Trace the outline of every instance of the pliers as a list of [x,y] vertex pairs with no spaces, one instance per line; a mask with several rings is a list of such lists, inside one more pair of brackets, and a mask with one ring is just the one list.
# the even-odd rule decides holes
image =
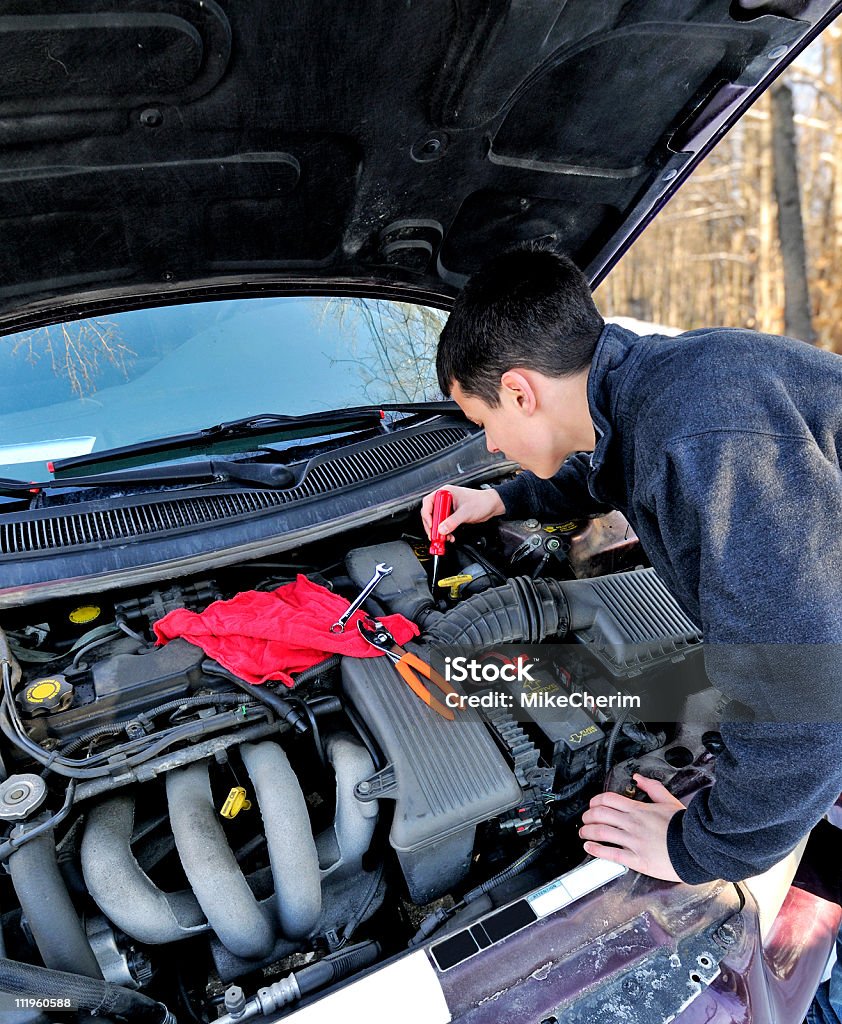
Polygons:
[[382,652],[391,660],[398,672],[407,684],[422,701],[444,718],[454,721],[454,711],[433,695],[429,687],[418,678],[416,672],[425,677],[445,694],[459,694],[456,690],[431,666],[415,654],[399,646],[390,632],[377,619],[358,620],[358,629],[362,637],[370,644]]

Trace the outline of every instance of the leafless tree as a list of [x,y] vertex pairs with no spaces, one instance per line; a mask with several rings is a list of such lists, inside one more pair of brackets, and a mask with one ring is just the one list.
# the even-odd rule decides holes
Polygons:
[[117,369],[124,377],[128,378],[128,369],[136,353],[121,340],[116,323],[106,320],[86,319],[79,321],[49,325],[15,336],[11,350],[12,356],[21,356],[33,365],[47,358],[55,375],[68,381],[72,393],[80,398],[96,393],[102,371],[109,366]]
[[[431,398],[430,383],[434,376],[432,369],[439,336],[447,317],[446,313],[437,309],[405,302],[352,298],[330,300],[323,310],[322,321],[332,316],[343,336],[353,340],[350,355],[335,357],[332,361],[354,367],[359,377],[363,401],[376,403],[388,395],[395,401],[419,401]],[[354,342],[358,328],[372,341],[360,352],[356,351]]]
[[772,90],[771,99],[774,179],[785,295],[784,327],[787,334],[811,343],[815,340],[812,323],[799,178],[792,89],[784,82]]
[[[773,103],[786,99],[786,92],[766,93],[716,147],[598,289],[597,301],[606,315],[628,315],[686,329],[720,324],[794,335],[842,353],[842,25],[832,24],[798,59],[780,81],[792,97],[792,117],[773,117]],[[776,148],[774,126],[786,122],[794,131],[795,149],[780,131]],[[800,242],[797,225],[799,217],[802,225]]]

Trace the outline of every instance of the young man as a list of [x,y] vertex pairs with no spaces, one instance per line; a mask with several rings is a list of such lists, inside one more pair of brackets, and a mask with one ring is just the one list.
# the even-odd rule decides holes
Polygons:
[[[739,880],[761,872],[789,853],[842,792],[842,728],[839,723],[842,633],[842,358],[790,339],[722,328],[692,331],[677,338],[641,336],[601,320],[584,277],[572,262],[549,251],[520,249],[495,257],[466,284],[442,333],[437,358],[439,381],[470,419],[485,429],[489,451],[502,451],[526,471],[490,491],[453,487],[454,511],[441,527],[450,536],[461,524],[483,522],[497,515],[558,521],[618,509],[629,519],[657,573],[704,633],[707,672],[725,695],[755,711],[756,720],[722,722],[724,749],[717,759],[715,785],[684,806],[657,781],[636,777],[650,804],[607,792],[592,799],[580,831],[587,852],[655,877],[699,883],[718,878]],[[422,519],[430,532],[432,495],[423,502]]]

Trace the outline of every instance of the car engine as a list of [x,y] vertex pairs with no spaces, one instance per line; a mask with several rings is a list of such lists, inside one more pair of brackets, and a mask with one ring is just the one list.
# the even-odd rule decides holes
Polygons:
[[[5,660],[0,797],[3,943],[27,964],[107,983],[161,1006],[161,1019],[235,1020],[297,1006],[325,987],[468,920],[579,863],[584,856],[574,825],[589,799],[607,784],[633,795],[631,773],[644,767],[665,781],[683,773],[690,783],[709,773],[718,738],[711,729],[644,721],[618,709],[621,695],[657,686],[679,709],[690,699],[714,710],[717,696],[699,670],[701,636],[651,569],[626,521],[616,514],[574,523],[504,522],[469,528],[450,549],[434,595],[425,541],[409,518],[301,549],[284,562],[260,560],[203,577],[166,580],[142,592],[108,592],[21,609],[0,631],[0,662]],[[393,567],[363,607],[372,619],[399,612],[420,627],[411,651],[440,667],[443,653],[478,652],[498,666],[539,651],[534,675],[494,687],[450,674],[465,700],[452,721],[424,706],[386,658],[331,657],[297,675],[290,689],[278,681],[250,686],[183,638],[156,645],[152,625],[173,609],[201,610],[245,591],[272,591],[301,575],[351,600],[380,562]],[[525,692],[578,694],[565,709],[540,714]],[[143,1016],[138,1007],[112,1005],[112,1015],[130,1020]],[[38,1009],[22,1019],[49,1020]]]

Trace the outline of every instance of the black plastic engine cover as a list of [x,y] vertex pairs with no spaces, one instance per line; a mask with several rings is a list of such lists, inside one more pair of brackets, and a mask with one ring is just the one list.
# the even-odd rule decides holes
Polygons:
[[201,680],[201,664],[206,656],[200,648],[182,639],[175,639],[164,646],[142,654],[122,654],[96,663],[92,669],[97,702],[99,707],[132,704],[139,698],[154,694],[157,699],[164,693],[169,698],[179,697]]
[[44,716],[33,723],[32,736],[39,741],[46,735],[65,741],[100,725],[129,720],[132,716],[169,700],[184,696],[192,689],[206,682],[200,666],[206,656],[200,648],[182,639],[175,639],[166,645],[141,654],[122,653],[96,661],[92,668],[93,692],[87,701],[80,699],[85,690],[90,691],[91,687],[78,687],[74,703],[68,710]]

